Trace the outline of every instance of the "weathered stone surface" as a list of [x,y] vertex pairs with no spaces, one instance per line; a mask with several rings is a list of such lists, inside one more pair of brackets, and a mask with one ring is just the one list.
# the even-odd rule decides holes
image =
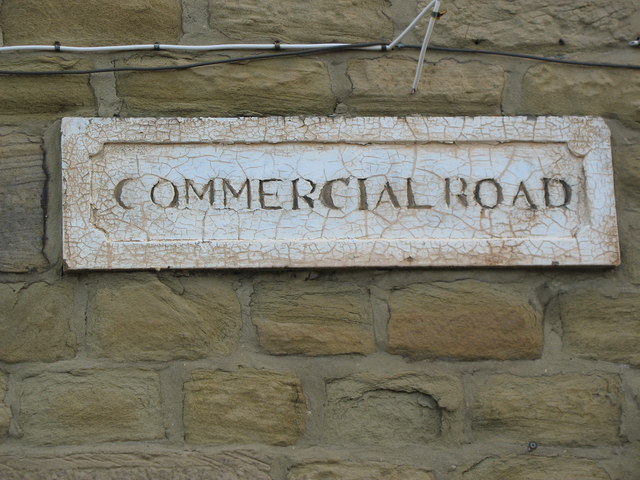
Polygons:
[[222,0],[209,0],[211,27],[233,41],[244,43],[258,42],[267,43],[277,40],[284,42],[355,42],[390,41],[393,34],[393,26],[390,16],[389,2],[385,0],[351,0],[344,2],[335,2],[331,0],[319,0],[304,3],[293,0],[285,0],[275,3],[262,0],[250,0],[239,3],[232,3]]
[[69,269],[192,268],[261,268],[395,266],[545,265],[618,265],[619,256],[608,128],[602,119],[583,117],[412,117],[167,118],[161,119],[64,118],[62,124],[64,259]]
[[348,64],[347,74],[353,86],[353,92],[344,102],[358,114],[369,115],[435,114],[458,115],[487,115],[500,114],[502,94],[505,82],[505,74],[501,67],[474,61],[461,63],[457,61],[446,59],[433,64],[426,64],[416,94],[409,95],[416,67],[416,59],[396,57],[386,58],[350,60]]
[[0,477],[4,480],[142,480],[150,479],[193,480],[247,480],[270,480],[268,459],[249,451],[229,451],[211,454],[187,452],[173,453],[95,453],[67,454],[63,456],[49,455],[8,455],[0,456]]
[[9,45],[24,44],[51,44],[57,40],[64,45],[85,46],[159,42],[164,43],[177,43],[181,33],[181,0],[128,0],[124,2],[104,2],[96,0],[8,0],[1,3],[0,18],[5,44]]
[[591,460],[564,456],[558,457],[526,456],[514,456],[512,457],[498,458],[492,457],[477,463],[463,474],[464,480],[565,480],[569,479],[590,480],[610,480],[608,473]]
[[14,133],[0,136],[0,208],[0,271],[13,272],[24,272],[45,267],[47,263],[42,251],[43,247],[44,225],[43,196],[46,177],[43,166],[42,138]]
[[292,467],[287,476],[287,480],[404,480],[435,480],[434,476],[429,470],[401,465],[377,462],[310,462]]
[[184,416],[186,441],[190,443],[263,443],[275,445],[290,445],[296,442],[305,425],[306,403],[299,380],[292,375],[258,370],[241,370],[237,372],[209,371],[197,371],[192,373],[192,379],[184,384]]
[[114,441],[157,440],[164,438],[164,430],[161,407],[159,378],[156,372],[142,370],[121,369],[117,370],[81,370],[69,373],[46,373],[25,379],[22,384],[18,422],[26,442],[41,445],[91,443]]
[[11,417],[11,413],[9,407],[5,403],[5,398],[7,391],[7,377],[4,373],[0,372],[0,441],[5,437],[8,431]]
[[60,281],[51,285],[41,282],[26,286],[22,284],[0,284],[0,361],[11,363],[29,361],[39,361],[48,362],[73,357],[77,349],[77,339],[70,326],[73,307],[73,283],[66,281]]
[[[435,45],[452,46],[475,46],[476,42],[480,41],[480,48],[530,49],[548,46],[557,46],[561,38],[564,43],[563,49],[568,50],[601,48],[606,45],[619,46],[637,35],[637,27],[640,9],[634,0],[621,0],[608,4],[600,4],[585,0],[561,0],[553,2],[542,0],[499,0],[491,2],[479,2],[472,0],[451,0],[442,5],[449,11],[436,25],[432,39]],[[419,1],[416,11],[424,6]]]
[[596,291],[579,291],[560,295],[560,304],[564,346],[566,350],[581,357],[640,365],[640,313],[638,309],[640,302],[640,294],[634,293],[621,293],[614,297],[608,297]]
[[[95,100],[89,84],[89,79],[87,75],[69,75],[65,76],[3,76],[0,86],[0,118],[10,118],[15,115],[27,115],[35,117],[57,118],[72,115],[88,115],[96,113]],[[88,60],[66,57],[22,55],[18,56],[2,57],[0,61],[0,69],[10,70],[45,71],[83,70],[92,67],[93,63]],[[22,21],[18,23],[29,23]]]
[[[143,75],[134,72],[117,74],[117,92],[123,102],[123,114],[132,115],[229,116],[248,115],[329,114],[333,112],[336,101],[332,92],[328,70],[321,61],[309,59],[285,59],[266,62],[255,62],[237,65],[220,65],[189,70],[149,73]],[[202,59],[186,58],[179,59],[143,56],[135,58],[122,65],[133,65],[148,66],[193,63]]]
[[371,374],[358,375],[329,381],[326,386],[327,400],[325,415],[325,442],[333,444],[384,445],[399,444],[425,444],[441,438],[445,439],[458,438],[462,431],[462,415],[460,408],[462,401],[462,388],[458,379],[446,376],[432,376],[414,373],[390,375]]
[[637,161],[640,156],[640,129],[629,129],[621,128],[612,121],[612,157],[615,158],[614,171],[616,190],[616,201],[621,209],[627,208],[640,213],[640,187],[640,162]]
[[122,360],[150,360],[193,359],[230,353],[236,347],[241,326],[240,307],[235,293],[228,282],[209,277],[180,277],[175,290],[158,280],[154,275],[139,274],[135,275],[115,275],[99,278],[90,295],[87,338],[91,355]]
[[595,115],[616,118],[637,123],[640,122],[640,100],[636,94],[640,89],[640,78],[635,71],[598,69],[591,69],[543,64],[530,67],[524,77],[522,84],[521,105],[517,113],[539,115]]
[[301,281],[281,282],[263,282],[256,285],[252,300],[251,311],[253,322],[258,328],[260,343],[271,354],[282,354],[328,355],[350,353],[369,353],[375,350],[371,315],[367,306],[368,301],[366,290],[357,286],[332,282]]
[[497,439],[525,444],[532,440],[546,444],[575,446],[579,445],[586,446],[608,444],[616,444],[621,441],[619,434],[622,401],[620,379],[617,375],[600,373],[587,375],[574,374],[534,377],[521,377],[509,375],[478,376],[475,380],[475,393],[471,408],[472,427],[476,440]]
[[540,356],[543,342],[542,319],[541,313],[531,305],[530,293],[521,288],[494,285],[471,280],[450,283],[440,282],[413,285],[393,291],[390,297],[390,319],[388,327],[388,351],[417,358],[453,358],[470,360],[481,359],[507,359],[536,358]]

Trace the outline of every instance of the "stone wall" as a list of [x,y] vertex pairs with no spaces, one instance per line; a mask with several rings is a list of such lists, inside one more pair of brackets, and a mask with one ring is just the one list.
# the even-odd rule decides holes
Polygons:
[[[634,480],[640,477],[640,80],[638,71],[545,64],[516,58],[430,52],[418,95],[407,96],[418,52],[405,50],[386,53],[349,52],[157,73],[122,72],[71,76],[0,76],[0,479],[112,479],[131,478],[308,480],[315,479],[546,479]],[[611,128],[622,261],[617,268],[522,268],[253,271],[64,272],[61,259],[60,117],[68,116],[334,115],[594,115],[604,117]],[[1,0],[0,25],[4,45],[41,44],[93,45],[159,42],[193,44],[237,42],[390,41],[425,3],[408,0],[293,1],[155,0]],[[448,13],[436,24],[434,45],[516,51],[586,60],[638,64],[639,51],[626,45],[639,34],[640,6],[637,1],[445,0]],[[232,54],[134,53],[111,55],[1,54],[0,68],[19,70],[75,69],[176,64],[222,58]],[[421,40],[418,32],[407,43]]]

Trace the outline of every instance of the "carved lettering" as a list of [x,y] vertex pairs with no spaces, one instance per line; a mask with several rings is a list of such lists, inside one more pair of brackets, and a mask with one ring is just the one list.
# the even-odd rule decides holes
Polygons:
[[247,208],[251,208],[251,186],[249,178],[243,183],[239,190],[235,190],[231,184],[228,179],[223,179],[223,190],[224,206],[227,207],[228,205],[228,193],[230,193],[234,198],[239,199],[242,192],[246,189]]
[[[553,178],[543,178],[544,198],[545,202],[545,206],[552,208],[566,207],[570,203],[572,196],[572,188],[565,180]],[[551,193],[551,188],[555,185],[561,185],[563,198],[562,202],[555,204],[552,202]]]
[[266,197],[270,197],[272,196],[277,198],[277,193],[267,193],[264,188],[265,184],[272,182],[282,182],[282,180],[274,178],[268,179],[259,179],[259,202],[262,209],[271,210],[277,210],[282,209],[282,206],[275,206],[266,204]]
[[[498,205],[502,203],[503,199],[502,187],[495,179],[491,178],[486,178],[477,182],[474,191],[474,198],[477,204],[478,204],[484,208],[490,209],[494,209]],[[491,205],[485,202],[482,195],[482,186],[486,184],[493,186],[495,197],[495,202]]]
[[[160,179],[152,188],[150,192],[150,196],[151,200],[154,204],[163,208],[173,208],[177,207],[179,199],[179,192],[177,186],[170,181],[166,179]],[[170,185],[172,193],[171,200],[164,206],[157,198],[156,192],[158,188],[167,189],[165,188]]]
[[386,181],[384,186],[379,196],[378,200],[374,209],[379,207],[383,201],[384,196],[385,192],[389,198],[390,203],[396,208],[401,208],[400,204],[394,191],[389,182],[390,181]]
[[114,197],[119,206],[120,206],[124,209],[129,210],[133,208],[133,207],[126,205],[122,199],[122,191],[127,182],[134,181],[130,178],[126,178],[117,184],[114,190]]
[[407,208],[412,209],[430,209],[434,207],[432,205],[424,204],[420,205],[416,202],[413,189],[412,182],[412,178],[406,178],[407,192]]
[[366,185],[366,178],[358,178],[358,187],[359,195],[358,210],[368,210],[368,197]]
[[322,188],[320,194],[320,199],[325,206],[330,209],[339,210],[343,207],[338,207],[335,203],[333,197],[333,186],[336,182],[340,182],[346,184],[344,185],[349,185],[350,179],[348,178],[340,178],[327,181]]
[[308,179],[304,179],[311,187],[310,191],[304,195],[300,195],[298,188],[298,184],[299,178],[292,180],[292,210],[299,210],[299,199],[304,200],[310,208],[314,208],[314,200],[309,196],[315,192],[316,187],[316,183]]
[[460,204],[467,208],[468,204],[467,196],[465,192],[467,186],[467,182],[461,177],[452,179],[450,178],[445,178],[445,199],[447,206],[451,206],[451,201],[452,191],[451,186],[452,180],[457,180],[460,186],[459,192],[453,194]]
[[518,189],[513,199],[512,205],[515,206],[521,194],[528,205],[528,208],[532,210],[537,210],[537,205],[533,201],[523,181],[521,181],[519,185]]
[[203,187],[200,193],[197,190],[192,179],[185,179],[185,200],[188,205],[190,202],[190,190],[194,193],[199,200],[203,200],[206,193],[209,192],[209,204],[212,205],[214,204],[214,183],[213,179],[206,183]]

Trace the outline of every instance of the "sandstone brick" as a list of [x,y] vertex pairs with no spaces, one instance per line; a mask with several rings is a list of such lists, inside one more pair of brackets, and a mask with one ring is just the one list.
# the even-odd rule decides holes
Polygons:
[[612,149],[615,185],[616,189],[616,202],[619,207],[626,208],[631,208],[640,212],[640,164],[637,160],[640,156],[640,130],[624,129],[620,128],[612,122]]
[[450,439],[458,438],[462,430],[462,415],[460,408],[462,401],[462,389],[459,381],[452,377],[409,373],[390,375],[362,374],[328,381],[326,386],[325,433],[325,442],[333,444],[381,445],[406,444],[426,444],[442,438]]
[[88,326],[87,337],[91,356],[112,358],[118,360],[150,360],[193,359],[231,353],[237,345],[241,324],[240,307],[236,294],[228,283],[212,277],[182,277],[179,282],[182,291],[174,290],[150,274],[127,275],[122,274],[102,277],[92,289],[88,310]]
[[271,354],[282,354],[327,355],[349,353],[369,353],[375,350],[372,321],[367,305],[368,301],[366,290],[357,286],[332,282],[303,281],[284,282],[262,282],[256,286],[252,299],[251,311],[254,324],[258,327],[260,343]]
[[64,45],[84,46],[158,42],[165,43],[177,43],[181,34],[181,0],[128,0],[124,2],[107,2],[96,0],[7,0],[2,2],[0,13],[1,23],[5,44],[51,44],[55,41],[59,41]]
[[19,424],[23,432],[23,437],[28,443],[45,445],[140,440],[155,440],[165,438],[161,407],[158,374],[151,371],[122,369],[118,370],[85,370],[68,373],[46,373],[23,380],[20,402]]
[[390,319],[388,329],[388,351],[418,358],[440,358],[445,357],[469,360],[482,359],[505,359],[538,358],[541,352],[543,339],[541,314],[529,304],[529,294],[513,287],[491,285],[472,280],[466,280],[451,283],[437,282],[429,284],[416,284],[392,292],[390,299]]
[[511,456],[513,457],[498,458],[492,457],[479,462],[463,474],[464,480],[565,480],[569,479],[590,480],[610,480],[610,476],[592,460],[564,456],[558,457],[526,456]]
[[[117,75],[117,93],[124,102],[123,111],[129,115],[173,115],[192,116],[196,115],[213,116],[318,114],[328,114],[333,112],[335,101],[327,68],[322,62],[311,59],[283,59],[269,61],[206,67],[188,70],[150,73],[122,73]],[[184,64],[202,60],[191,58],[176,59],[156,57],[140,57],[130,61],[128,65]]]
[[640,89],[640,79],[636,72],[623,70],[613,71],[606,69],[592,69],[543,64],[530,67],[524,77],[522,84],[521,105],[517,113],[539,115],[595,115],[616,118],[632,122],[640,122],[640,100],[636,94]]
[[7,393],[7,377],[4,373],[0,372],[0,442],[7,435],[9,427],[11,415],[9,407],[5,403],[5,397]]
[[169,453],[105,453],[57,454],[0,455],[0,477],[4,480],[134,480],[153,479],[192,480],[209,480],[213,479],[228,480],[270,480],[268,458],[261,457],[252,452],[238,451],[228,451],[217,453],[199,453],[191,452]]
[[434,476],[430,471],[425,469],[379,462],[310,462],[292,467],[287,476],[287,480],[410,480],[435,480]]
[[26,286],[22,284],[0,284],[0,360],[9,363],[32,361],[47,362],[74,357],[77,349],[77,339],[70,326],[73,307],[73,285],[69,282],[61,281],[51,285],[41,282]]
[[587,375],[571,374],[535,377],[520,377],[506,374],[475,378],[475,398],[471,405],[472,427],[476,440],[497,439],[525,444],[532,440],[542,444],[577,446],[587,446],[607,444],[616,444],[620,442],[619,432],[621,417],[621,393],[620,377],[610,374],[601,373]]
[[416,67],[416,59],[398,57],[386,58],[350,60],[348,64],[347,74],[353,86],[353,92],[344,102],[358,114],[371,115],[435,114],[450,115],[491,115],[500,114],[502,93],[504,86],[504,72],[502,68],[474,61],[462,63],[452,60],[442,60],[434,64],[426,64],[416,95],[409,95]]
[[242,370],[238,372],[208,371],[197,371],[192,373],[192,379],[184,384],[184,416],[186,441],[190,443],[263,443],[275,445],[290,445],[295,443],[305,426],[306,404],[299,380],[292,375],[258,370]]
[[621,249],[621,270],[625,272],[628,279],[631,283],[640,284],[640,245],[637,240],[640,238],[640,211],[626,210],[620,210],[618,216],[618,221]]
[[[637,35],[637,22],[640,15],[640,9],[634,0],[620,0],[614,3],[604,4],[595,3],[588,0],[561,0],[553,2],[542,0],[498,0],[491,2],[479,2],[471,0],[453,0],[443,5],[449,13],[439,21],[434,30],[433,39],[434,44],[446,46],[475,46],[475,42],[479,40],[481,48],[492,48],[517,50],[528,49],[539,51],[540,47],[558,46],[559,40],[563,38],[564,44],[563,50],[590,49],[606,46],[619,46]],[[423,5],[419,2],[415,12]]]
[[[65,116],[96,115],[95,99],[89,84],[89,75],[79,75],[51,76],[3,76],[0,86],[0,118],[10,118],[16,115],[28,115],[36,117],[59,118]],[[66,57],[58,57],[39,55],[3,56],[0,60],[0,69],[11,70],[45,71],[66,70],[82,70],[92,67],[93,63],[88,60]]]
[[262,0],[250,0],[238,3],[230,3],[223,0],[209,0],[211,27],[221,33],[227,38],[243,43],[252,42],[268,43],[277,40],[284,42],[355,42],[390,41],[393,34],[393,26],[390,16],[389,2],[382,0],[350,0],[346,2],[337,2],[330,0],[317,0],[313,2],[301,2],[294,0],[285,0],[276,3]]
[[608,297],[596,291],[580,291],[561,295],[560,300],[560,307],[562,322],[564,347],[568,351],[581,357],[640,365],[640,351],[637,347],[640,343],[640,314],[637,309],[640,304],[640,294],[622,293],[614,297]]
[[43,198],[46,176],[43,167],[42,139],[27,134],[12,133],[0,136],[0,204],[2,208],[0,212],[0,271],[11,272],[23,272],[46,267],[47,263],[43,253],[44,223]]

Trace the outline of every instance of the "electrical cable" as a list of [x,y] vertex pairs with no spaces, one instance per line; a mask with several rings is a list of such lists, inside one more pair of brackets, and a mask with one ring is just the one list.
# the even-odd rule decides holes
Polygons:
[[[468,53],[475,54],[494,55],[520,58],[538,61],[564,64],[580,66],[593,67],[615,68],[624,69],[640,69],[640,65],[626,64],[620,64],[572,60],[550,57],[540,56],[528,54],[497,51],[447,47],[429,46],[428,50],[453,53]],[[395,48],[402,49],[420,49],[422,45],[410,45],[400,44]]]
[[301,56],[356,49],[360,49],[368,47],[379,47],[381,51],[386,50],[386,43],[361,43],[359,44],[348,44],[304,50],[288,51],[269,54],[263,54],[250,56],[236,57],[178,65],[168,65],[149,67],[115,67],[81,70],[62,70],[42,71],[0,70],[0,75],[18,75],[33,76],[56,75],[75,75],[101,73],[122,72],[148,72],[192,69],[193,68],[223,64],[238,63],[251,61],[271,59],[283,57]]
[[[53,75],[77,75],[118,72],[148,72],[161,71],[184,70],[200,67],[273,59],[283,57],[293,57],[351,50],[373,49],[377,51],[389,51],[388,45],[384,43],[372,42],[373,43],[339,44],[325,47],[302,50],[280,51],[276,53],[237,57],[177,65],[166,65],[150,67],[115,67],[80,70],[54,70],[48,71],[0,70],[0,75],[38,76]],[[440,47],[429,45],[428,50],[452,53],[494,55],[519,58],[536,61],[558,63],[578,66],[640,70],[640,65],[593,62],[571,60],[527,54],[462,48]],[[412,45],[398,44],[395,49],[421,49],[422,45]],[[274,50],[280,50],[274,45]]]

